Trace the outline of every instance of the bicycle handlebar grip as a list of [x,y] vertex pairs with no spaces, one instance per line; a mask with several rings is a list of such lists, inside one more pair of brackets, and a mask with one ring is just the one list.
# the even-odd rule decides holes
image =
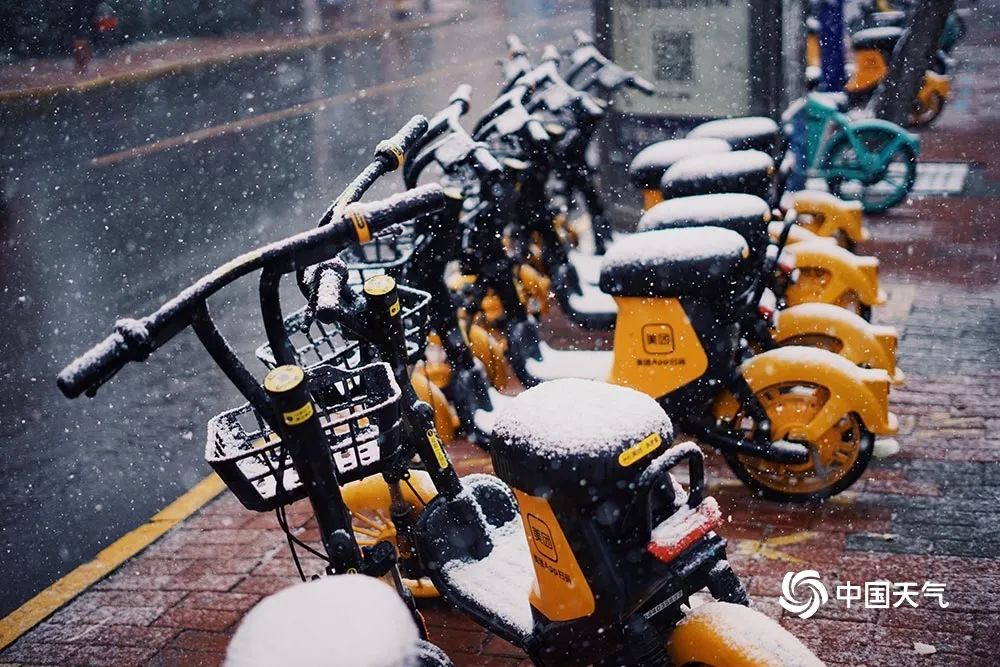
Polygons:
[[645,95],[650,96],[654,94],[656,90],[654,85],[643,77],[636,75],[631,75],[629,82],[630,85]]
[[510,56],[520,56],[528,54],[525,46],[518,36],[514,34],[509,34],[506,39],[509,53]]
[[145,359],[151,350],[149,331],[142,322],[132,319],[123,319],[116,322],[116,331],[62,369],[57,377],[57,385],[62,393],[68,398],[75,398],[85,392],[92,397],[96,390],[129,362]]
[[603,107],[592,97],[585,93],[581,93],[581,103],[586,114],[592,118],[599,118],[603,116],[605,112]]
[[435,183],[421,186],[376,202],[351,204],[344,209],[343,218],[352,224],[359,243],[365,243],[381,231],[394,224],[433,213],[444,208],[446,200],[442,187]]
[[548,144],[551,138],[549,134],[538,120],[532,119],[527,122],[526,127],[532,141],[536,144]]
[[398,169],[404,162],[406,153],[410,150],[420,137],[424,135],[428,128],[428,120],[422,114],[413,116],[395,135],[388,139],[381,141],[375,148],[376,159],[380,157],[384,159],[390,170]]
[[502,171],[503,167],[493,154],[485,148],[477,148],[473,153],[473,158],[476,164],[476,171],[482,175],[493,174]]
[[578,46],[584,46],[593,45],[594,41],[590,34],[580,28],[573,31],[573,38]]
[[471,91],[471,86],[468,84],[460,84],[452,94],[448,101],[448,105],[450,106],[456,103],[460,103],[462,107],[462,114],[466,113],[470,107]]

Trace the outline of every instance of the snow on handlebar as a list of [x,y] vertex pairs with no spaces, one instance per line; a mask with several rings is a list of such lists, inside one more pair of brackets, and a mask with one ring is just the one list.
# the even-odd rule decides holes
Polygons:
[[129,318],[117,322],[113,333],[65,367],[57,376],[57,385],[66,397],[75,398],[84,393],[92,397],[98,388],[129,362],[145,360],[150,354],[190,324],[211,296],[227,285],[255,270],[266,267],[288,273],[333,257],[350,244],[367,242],[381,231],[400,222],[432,213],[444,207],[445,199],[441,187],[431,183],[377,202],[351,205],[345,208],[341,218],[334,223],[289,237],[246,253],[217,268],[167,302],[155,312],[138,320]]

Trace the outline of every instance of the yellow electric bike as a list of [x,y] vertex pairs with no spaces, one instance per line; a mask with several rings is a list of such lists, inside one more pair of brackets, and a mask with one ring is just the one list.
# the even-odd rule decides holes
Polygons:
[[[852,106],[860,105],[869,99],[877,87],[889,75],[889,63],[893,50],[903,33],[904,28],[895,26],[865,28],[851,35],[851,43],[854,62],[854,69],[844,89],[848,96],[848,103]],[[935,58],[934,67],[925,71],[920,87],[917,92],[909,119],[909,126],[920,127],[927,126],[939,117],[951,95],[951,78],[947,72],[947,56],[940,54]]]

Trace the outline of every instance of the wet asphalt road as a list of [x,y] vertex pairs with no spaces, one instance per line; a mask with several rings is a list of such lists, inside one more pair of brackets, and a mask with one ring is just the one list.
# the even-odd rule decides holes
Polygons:
[[[0,617],[120,536],[139,525],[210,472],[202,457],[205,421],[212,415],[240,402],[188,331],[182,334],[143,364],[126,368],[93,399],[64,400],[54,385],[55,373],[74,356],[109,333],[117,316],[143,316],[202,274],[251,247],[308,228],[368,157],[376,141],[389,135],[414,113],[432,114],[460,82],[474,85],[474,114],[495,96],[505,33],[515,30],[530,46],[567,38],[572,28],[591,26],[585,3],[572,0],[511,0],[470,4],[475,13],[462,23],[417,31],[390,39],[360,41],[166,77],[134,86],[106,88],[13,111],[0,109],[0,175],[6,212],[0,219],[0,548]],[[247,278],[211,302],[225,334],[247,357],[263,337],[256,315],[256,280]],[[327,100],[324,109],[298,114],[275,113],[272,120],[246,129],[239,122],[316,100]],[[176,140],[167,147],[155,142],[230,123],[220,136]],[[373,196],[399,188],[399,178],[390,175],[372,192]]]

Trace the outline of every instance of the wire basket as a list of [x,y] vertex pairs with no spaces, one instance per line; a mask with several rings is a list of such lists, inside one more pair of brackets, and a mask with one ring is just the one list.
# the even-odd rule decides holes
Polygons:
[[349,283],[361,285],[369,278],[376,275],[387,274],[398,279],[402,269],[412,257],[415,251],[425,240],[424,235],[415,233],[413,221],[408,221],[400,225],[402,229],[399,233],[377,236],[365,244],[352,246],[341,252],[338,256],[346,265],[348,269]]
[[[352,370],[345,370],[329,365],[314,366],[305,371],[317,412],[338,473],[338,483],[343,484],[379,473],[385,461],[397,455],[400,448],[398,433],[400,419],[399,406],[400,390],[387,363],[375,363]],[[209,421],[205,457],[214,470],[247,509],[264,512],[292,503],[307,496],[288,451],[259,413],[247,403],[240,407],[221,413]]]
[[[352,337],[337,324],[324,324],[308,316],[305,307],[286,317],[284,323],[287,336],[295,350],[296,364],[304,368],[320,364],[330,364],[341,368],[352,369],[375,360],[374,351]],[[415,363],[422,355],[426,346],[429,325],[428,311],[431,295],[423,291],[399,285],[397,289],[401,307],[401,315],[409,360]],[[270,344],[263,344],[256,351],[256,357],[269,368],[273,368],[276,363]]]

